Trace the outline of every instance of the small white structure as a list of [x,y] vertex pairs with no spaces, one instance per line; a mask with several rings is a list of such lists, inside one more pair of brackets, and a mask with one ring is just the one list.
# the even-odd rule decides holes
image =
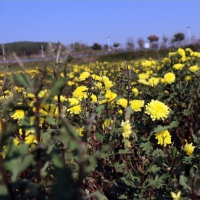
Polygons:
[[145,42],[144,45],[144,49],[149,49],[150,48],[150,44],[147,42]]

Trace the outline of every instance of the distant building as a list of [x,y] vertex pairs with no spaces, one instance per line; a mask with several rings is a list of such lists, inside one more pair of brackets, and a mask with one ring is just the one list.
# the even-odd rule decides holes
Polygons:
[[150,48],[150,44],[147,42],[145,42],[144,45],[144,49],[149,49]]

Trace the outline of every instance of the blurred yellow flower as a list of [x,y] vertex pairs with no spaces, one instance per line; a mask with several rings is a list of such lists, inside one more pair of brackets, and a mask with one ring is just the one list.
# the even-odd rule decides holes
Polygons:
[[70,112],[70,114],[80,114],[82,110],[81,105],[76,105],[72,107],[71,106],[68,110],[67,108],[67,111]]
[[153,87],[157,85],[159,82],[159,78],[158,78],[153,77],[149,79],[149,85]]
[[165,146],[168,144],[171,144],[171,136],[168,130],[164,131],[163,131],[159,133],[155,133],[155,136],[158,141],[158,144]]
[[105,96],[108,100],[109,102],[113,100],[117,97],[117,94],[112,92],[111,90],[107,90]]
[[138,75],[138,76],[140,80],[145,80],[149,78],[149,74],[142,73]]
[[151,117],[153,121],[162,119],[163,120],[168,117],[169,113],[169,107],[163,103],[157,100],[151,100],[151,102],[146,105],[146,108],[145,113],[151,116]]
[[14,138],[13,141],[14,145],[17,146],[20,144],[20,140],[18,138]]
[[92,103],[97,103],[97,96],[93,94],[91,94],[91,97]]
[[129,138],[131,135],[132,130],[131,132],[131,126],[129,120],[124,121],[126,122],[122,121],[121,124],[122,130],[122,134],[124,138]]
[[82,81],[89,77],[90,75],[90,73],[88,72],[82,72],[79,77],[79,80]]
[[88,97],[87,92],[88,88],[85,86],[80,86],[76,88],[73,93],[73,97],[78,99],[79,100],[86,99]]
[[169,84],[173,83],[175,80],[175,74],[171,72],[169,72],[165,74],[164,77],[165,82]]
[[29,144],[36,143],[37,143],[36,137],[33,135],[28,135],[25,139],[25,143],[31,145]]
[[72,106],[79,104],[79,100],[75,98],[69,98],[67,99],[69,102],[71,107]]
[[174,200],[179,200],[181,196],[181,191],[178,191],[177,194],[173,192],[171,192],[171,196],[173,199]]
[[38,97],[41,98],[47,98],[50,92],[49,90],[45,89],[43,90],[42,90],[38,93]]
[[[64,95],[60,95],[60,102],[63,102],[67,100],[67,99]],[[58,102],[58,96],[57,94],[54,98],[55,101]]]
[[190,143],[188,145],[187,141],[183,149],[188,156],[190,156],[193,152],[195,148],[196,147],[192,145],[194,144]]
[[193,72],[197,72],[199,69],[200,68],[196,65],[192,66],[189,68],[189,71]]
[[84,136],[83,132],[83,128],[79,127],[76,129],[79,134],[80,137],[83,137]]
[[141,111],[141,110],[144,105],[144,100],[134,100],[130,101],[130,107],[136,112]]
[[132,88],[132,92],[134,93],[134,96],[138,96],[139,92],[137,88]]
[[125,108],[127,107],[127,102],[128,104],[127,99],[123,98],[121,98],[117,100],[117,104]]
[[193,78],[190,76],[186,76],[185,79],[185,81],[189,81]]
[[146,85],[149,85],[149,82],[145,80],[141,79],[139,79],[138,82],[139,83]]
[[164,63],[171,63],[171,59],[167,58],[165,58],[161,61]]
[[113,127],[114,121],[110,119],[105,119],[103,124],[102,127],[104,130],[106,128],[111,129],[112,125]]
[[25,114],[24,110],[18,110],[20,109],[16,110],[15,110],[14,114],[10,116],[14,119],[19,119],[17,120],[24,119],[25,115]]
[[173,192],[171,192],[171,196],[173,199],[174,200],[180,200],[180,198],[181,192],[179,190],[177,194]]
[[173,68],[177,70],[182,70],[184,66],[184,64],[177,63],[179,64],[175,64],[174,63]]

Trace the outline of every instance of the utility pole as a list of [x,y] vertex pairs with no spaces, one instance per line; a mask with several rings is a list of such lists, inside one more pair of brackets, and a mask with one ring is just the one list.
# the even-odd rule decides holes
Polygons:
[[2,42],[2,48],[3,60],[6,61],[5,55],[4,44]]
[[108,37],[108,52],[110,52],[110,37]]
[[187,27],[188,31],[188,46],[190,43],[190,27]]

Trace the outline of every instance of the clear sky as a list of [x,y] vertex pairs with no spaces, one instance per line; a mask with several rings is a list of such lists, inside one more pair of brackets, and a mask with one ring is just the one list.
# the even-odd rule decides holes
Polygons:
[[59,41],[66,45],[77,41],[91,46],[95,42],[102,44],[107,44],[109,36],[111,45],[115,42],[120,42],[124,47],[128,37],[132,37],[136,44],[139,37],[143,38],[146,42],[148,36],[154,34],[160,37],[161,42],[163,35],[172,38],[175,33],[180,32],[184,33],[187,39],[189,34],[187,27],[190,27],[190,32],[191,38],[194,34],[198,40],[200,37],[200,18],[199,13],[200,5],[200,1],[183,1],[179,0],[175,1],[165,0],[156,1],[146,0],[130,0],[126,1],[112,0],[102,1],[98,0],[88,1],[80,0],[66,1],[68,0],[54,1],[18,1],[4,1],[0,0],[0,43],[4,43],[20,41],[36,41],[55,42]]

